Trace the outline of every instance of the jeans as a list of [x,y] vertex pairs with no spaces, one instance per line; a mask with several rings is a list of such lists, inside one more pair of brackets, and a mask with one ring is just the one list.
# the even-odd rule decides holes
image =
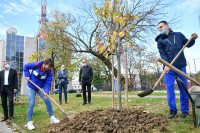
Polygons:
[[62,83],[58,85],[59,89],[59,102],[62,103],[62,87],[64,91],[65,102],[69,101],[67,99],[67,84]]
[[[177,77],[181,79],[184,83],[185,86],[188,87],[187,83],[187,79],[173,71],[174,70],[170,70],[169,72],[165,74],[164,79],[166,84],[167,90],[168,106],[169,104],[170,110],[177,112],[176,101],[175,95],[174,86],[175,77]],[[188,112],[189,110],[189,101],[188,96],[185,91],[183,87],[178,82],[178,86],[180,93],[180,98],[181,112]],[[184,73],[186,73],[186,67],[178,69]]]
[[41,92],[43,91],[37,90],[37,91],[32,89],[28,87],[28,102],[29,100],[28,107],[28,112],[27,110],[28,117],[28,121],[32,121],[33,111],[35,104],[35,97],[37,92],[38,94],[41,98],[42,98],[46,105],[47,110],[50,117],[54,115],[53,112],[52,106],[51,102],[49,98],[45,98],[45,95]]

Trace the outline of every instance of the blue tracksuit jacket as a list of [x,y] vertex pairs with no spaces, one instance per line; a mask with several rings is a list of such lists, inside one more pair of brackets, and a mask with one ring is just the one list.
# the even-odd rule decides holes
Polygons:
[[[161,57],[163,59],[169,63],[171,63],[174,58],[186,43],[189,40],[180,32],[173,32],[171,29],[169,35],[160,35],[156,37],[157,46]],[[170,108],[170,110],[177,112],[176,102],[174,88],[174,83],[175,79],[174,79],[176,76],[180,78],[184,83],[187,87],[187,79],[178,74],[172,70],[169,71],[169,72],[165,74],[164,79],[166,84],[167,90],[168,104]],[[189,110],[188,104],[189,102],[188,97],[185,91],[179,83],[178,86],[180,91],[180,95],[181,111],[184,112],[188,112]],[[177,59],[173,65],[181,71],[185,73],[186,73],[186,59],[184,55],[184,52],[182,52]],[[189,47],[190,47],[194,45],[195,41],[193,40],[186,46]]]
[[[41,67],[43,63],[43,62],[34,62],[26,64],[24,66],[24,73],[25,77],[29,77],[31,81],[32,80],[35,83],[47,93],[49,94],[50,88],[51,88],[52,78],[52,73],[51,69],[44,71],[46,72],[41,71]],[[34,70],[38,73],[39,73],[40,76],[45,76],[46,74],[46,78],[44,79],[40,79],[33,74],[32,70]],[[28,86],[32,89],[36,90],[36,91],[38,90],[34,85],[29,82],[28,81]],[[30,70],[32,71],[29,71]]]
[[[171,29],[169,35],[161,35],[157,36],[155,40],[157,43],[157,47],[159,50],[160,55],[162,59],[169,63],[171,63],[171,62],[181,49],[182,49],[183,45],[185,45],[188,40],[181,32],[173,32]],[[186,66],[186,59],[184,55],[184,52],[182,52],[173,65],[174,66],[177,68],[182,68]],[[195,41],[196,40],[192,40],[187,47],[190,47],[194,45]]]

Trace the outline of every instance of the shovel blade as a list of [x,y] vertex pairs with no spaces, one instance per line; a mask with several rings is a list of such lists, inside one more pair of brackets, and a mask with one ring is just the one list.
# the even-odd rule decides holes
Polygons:
[[146,90],[138,94],[139,97],[144,97],[151,94],[154,90]]

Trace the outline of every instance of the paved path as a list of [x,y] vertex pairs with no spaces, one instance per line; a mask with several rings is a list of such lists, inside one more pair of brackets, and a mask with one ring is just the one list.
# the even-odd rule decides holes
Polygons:
[[0,122],[0,133],[14,133],[14,131],[5,123],[7,122]]
[[[14,133],[14,130],[6,123],[8,122],[3,121],[5,122],[0,122],[0,133]],[[1,113],[0,115],[0,120],[4,119],[3,118],[3,116]],[[8,119],[7,121],[9,121]]]
[[[92,96],[99,97],[112,97],[112,94],[92,94]],[[148,95],[150,96],[146,96],[143,98],[165,98],[166,100],[167,96],[154,96]],[[139,96],[135,95],[130,95],[127,97],[132,98],[141,98]],[[177,99],[181,98],[179,97],[181,96],[176,96]],[[122,95],[122,97],[125,97],[125,95]],[[117,97],[117,95],[116,95],[113,97]]]

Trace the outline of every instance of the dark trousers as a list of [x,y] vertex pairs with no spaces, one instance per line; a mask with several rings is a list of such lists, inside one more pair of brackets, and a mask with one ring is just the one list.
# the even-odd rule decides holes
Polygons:
[[1,93],[1,97],[2,105],[4,113],[4,117],[8,118],[8,111],[7,98],[9,101],[9,116],[12,117],[13,117],[14,111],[14,106],[13,99],[14,95],[13,97],[13,91],[12,93],[9,89],[9,86],[4,86],[4,87]]
[[59,102],[62,103],[62,88],[64,91],[65,102],[69,101],[67,99],[67,84],[62,83],[58,85],[59,89]]
[[82,82],[83,98],[83,102],[86,103],[87,103],[86,91],[86,87],[87,87],[88,97],[88,102],[91,102],[91,83]]

